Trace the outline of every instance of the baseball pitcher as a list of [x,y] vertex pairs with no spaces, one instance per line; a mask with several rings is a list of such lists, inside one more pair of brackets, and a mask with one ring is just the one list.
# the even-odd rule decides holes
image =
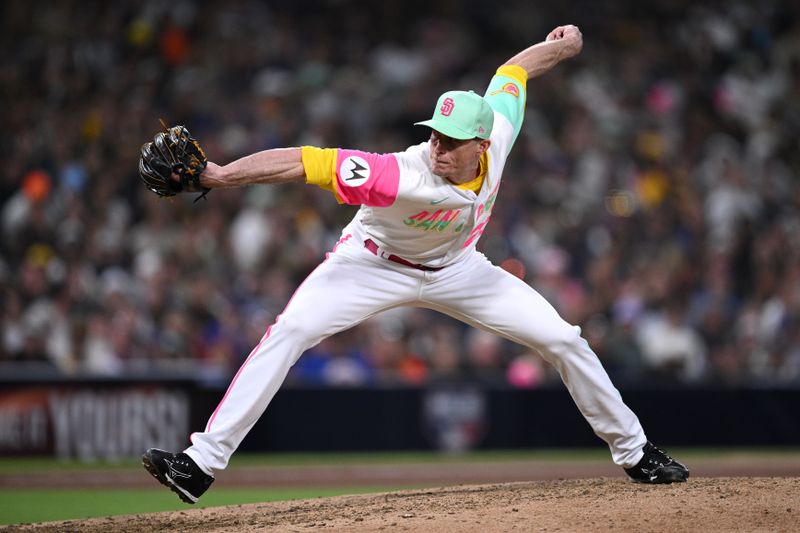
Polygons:
[[501,186],[503,168],[523,122],[527,82],[582,51],[582,36],[577,26],[558,26],[543,41],[520,52],[498,68],[483,96],[470,91],[448,91],[437,100],[431,119],[416,123],[430,129],[429,140],[397,153],[377,154],[350,149],[306,147],[265,150],[221,166],[207,161],[199,145],[184,127],[175,126],[143,147],[139,171],[148,188],[161,195],[247,185],[304,182],[328,190],[338,202],[361,206],[325,260],[307,277],[239,369],[203,431],[191,435],[191,446],[179,454],[150,448],[142,458],[147,471],[189,503],[195,503],[213,481],[214,472],[225,468],[237,447],[268,406],[292,366],[304,352],[325,338],[396,306],[418,306],[435,310],[533,349],[557,369],[576,404],[597,435],[608,444],[613,459],[633,480],[646,483],[669,483],[687,480],[690,471],[649,442],[635,414],[626,406],[578,327],[565,322],[542,296],[523,281],[492,264],[475,247],[489,221]]

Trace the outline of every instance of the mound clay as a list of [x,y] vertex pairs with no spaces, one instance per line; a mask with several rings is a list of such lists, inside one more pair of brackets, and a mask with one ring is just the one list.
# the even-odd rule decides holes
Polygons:
[[800,531],[800,478],[721,478],[699,477],[682,484],[657,486],[635,484],[622,478],[602,478],[460,486],[444,488],[244,505],[114,517],[26,526],[12,526],[6,531],[69,532],[110,532],[197,531],[202,533],[255,531],[284,532],[339,531],[479,532],[483,533],[513,531],[528,532],[617,531],[679,532],[690,531]]

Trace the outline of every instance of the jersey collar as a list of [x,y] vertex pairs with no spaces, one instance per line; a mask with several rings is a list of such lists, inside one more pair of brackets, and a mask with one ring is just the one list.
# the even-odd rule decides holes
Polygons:
[[460,184],[453,184],[458,188],[472,191],[477,194],[480,191],[488,171],[488,151],[482,154],[479,160],[479,172],[476,178],[468,182]]

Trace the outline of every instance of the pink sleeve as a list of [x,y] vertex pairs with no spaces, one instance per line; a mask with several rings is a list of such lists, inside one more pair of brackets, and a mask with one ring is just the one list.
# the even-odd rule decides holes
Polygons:
[[358,205],[362,204],[374,207],[386,207],[392,205],[397,197],[400,173],[398,161],[393,154],[377,154],[351,150],[339,149],[337,154],[336,173],[336,187],[339,198],[345,203],[352,205]]

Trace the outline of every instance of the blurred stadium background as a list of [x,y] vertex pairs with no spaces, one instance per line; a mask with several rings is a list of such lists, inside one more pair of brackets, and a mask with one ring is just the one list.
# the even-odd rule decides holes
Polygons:
[[[675,1],[558,2],[278,1],[4,2],[0,8],[4,59],[0,65],[0,288],[0,454],[95,459],[135,457],[148,446],[182,447],[190,431],[201,428],[232,375],[303,279],[330,249],[355,209],[338,205],[328,193],[309,186],[254,187],[213,193],[195,205],[193,196],[161,201],[142,187],[137,174],[138,148],[160,128],[158,121],[186,124],[219,164],[261,149],[309,144],[390,152],[424,140],[427,134],[411,124],[428,116],[438,94],[450,88],[483,90],[496,67],[561,23],[575,23],[584,31],[582,55],[530,83],[526,122],[507,166],[503,188],[480,247],[490,259],[529,282],[583,332],[654,440],[689,445],[800,445],[800,4],[787,0],[717,2]],[[472,449],[600,445],[572,405],[557,376],[536,355],[428,310],[402,309],[383,314],[312,349],[293,367],[284,389],[243,446],[246,450]]]

